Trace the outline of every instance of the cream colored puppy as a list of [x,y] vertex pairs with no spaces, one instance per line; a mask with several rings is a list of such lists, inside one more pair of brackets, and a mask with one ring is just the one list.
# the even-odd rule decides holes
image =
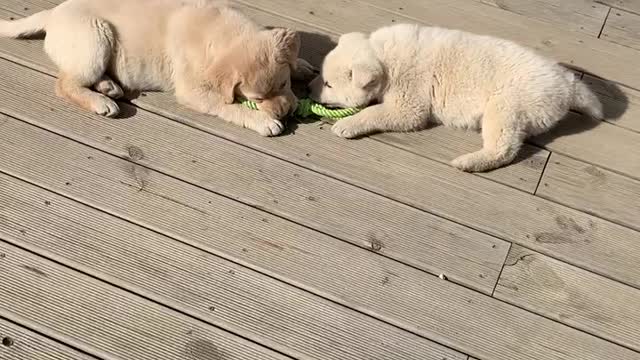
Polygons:
[[352,138],[376,132],[393,131],[411,131],[425,128],[430,122],[463,128],[482,128],[483,146],[481,150],[455,158],[451,165],[466,171],[487,171],[512,162],[526,137],[542,133],[556,124],[571,109],[582,110],[595,117],[602,117],[601,104],[591,91],[570,72],[554,62],[546,59],[510,41],[453,30],[404,24],[379,29],[369,36],[361,33],[344,34],[339,40],[338,46],[327,55],[320,75],[310,83],[311,97],[320,102],[336,107],[369,106],[357,114],[339,121],[333,127],[334,133],[341,137]]
[[[295,108],[297,100],[290,88],[290,78],[313,75],[313,68],[298,57],[299,39],[295,32],[287,29],[264,30],[239,12],[218,1],[207,0],[69,0],[54,8],[20,20],[0,22],[0,36],[23,37],[46,31],[44,46],[47,53],[60,70],[56,90],[59,95],[93,112],[112,117],[118,115],[119,107],[113,100],[124,95],[121,86],[127,90],[147,90],[174,91],[179,102],[197,111],[214,115],[267,136],[278,135],[284,129],[280,119]],[[249,110],[233,102],[236,97],[244,97],[258,102],[260,111]]]

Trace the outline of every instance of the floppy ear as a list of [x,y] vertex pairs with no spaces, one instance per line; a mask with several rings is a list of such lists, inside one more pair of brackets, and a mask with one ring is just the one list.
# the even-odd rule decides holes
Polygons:
[[234,102],[235,98],[235,90],[241,81],[240,75],[233,65],[223,58],[217,61],[208,68],[207,73],[207,88],[219,94],[222,98],[225,104],[230,104]]
[[351,74],[353,84],[357,87],[363,89],[371,87],[379,83],[382,79],[383,75],[383,71],[382,67],[379,63],[375,61],[369,62],[355,62],[352,67]]
[[296,31],[286,28],[275,28],[270,31],[275,43],[276,61],[280,63],[285,63],[289,64],[291,68],[295,70],[301,44],[299,36]]

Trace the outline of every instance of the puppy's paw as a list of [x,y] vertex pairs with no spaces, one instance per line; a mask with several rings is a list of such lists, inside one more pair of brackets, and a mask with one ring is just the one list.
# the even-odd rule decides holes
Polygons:
[[332,130],[334,134],[340,137],[347,138],[354,138],[363,134],[357,127],[350,124],[349,121],[343,120],[339,120],[332,126]]
[[256,122],[252,129],[259,133],[260,135],[269,137],[272,136],[276,136],[282,133],[284,129],[284,126],[281,121],[274,119],[267,119],[262,121]]
[[456,168],[463,171],[468,172],[482,172],[491,170],[497,168],[499,165],[491,155],[482,150],[476,152],[463,155],[458,157],[451,161],[451,165]]
[[123,97],[124,93],[123,89],[111,79],[105,79],[98,82],[95,86],[96,91],[97,91],[113,99],[118,99]]
[[118,104],[114,101],[106,97],[100,97],[94,101],[93,105],[93,109],[96,114],[105,116],[110,117],[114,117],[118,115],[120,111]]
[[307,81],[311,80],[316,77],[319,72],[319,70],[304,59],[298,58],[297,60],[296,69],[292,75],[292,79],[300,81]]
[[265,100],[258,104],[258,109],[263,112],[267,114],[271,118],[280,119],[284,118],[288,114],[293,113],[297,107],[297,98],[292,94],[288,95],[282,95],[274,97],[270,99]]

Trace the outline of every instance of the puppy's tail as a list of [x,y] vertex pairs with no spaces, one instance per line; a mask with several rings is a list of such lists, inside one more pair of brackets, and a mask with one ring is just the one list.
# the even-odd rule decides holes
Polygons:
[[27,17],[11,21],[6,21],[4,20],[0,21],[0,37],[6,37],[17,38],[28,37],[39,34],[44,32],[46,27],[51,10],[45,10]]
[[597,119],[603,119],[603,106],[599,99],[589,87],[589,86],[579,79],[573,77],[574,91],[573,109],[578,110]]

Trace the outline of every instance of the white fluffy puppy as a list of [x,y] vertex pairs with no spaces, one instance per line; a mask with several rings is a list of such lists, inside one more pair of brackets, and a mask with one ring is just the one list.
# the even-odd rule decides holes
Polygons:
[[[16,21],[0,21],[0,36],[21,37],[46,32],[44,49],[60,70],[56,88],[58,95],[90,111],[112,117],[118,115],[119,107],[113,99],[123,96],[123,90],[151,90],[174,91],[178,102],[197,111],[218,116],[228,121],[256,131],[265,136],[279,135],[284,129],[280,119],[296,108],[297,100],[290,87],[290,77],[314,76],[312,66],[298,58],[300,42],[297,32],[287,29],[264,29],[238,11],[230,7],[224,2],[213,0],[67,0],[56,7]],[[236,97],[244,97],[258,102],[258,112],[233,103]]]
[[328,54],[324,61],[321,74],[310,83],[311,97],[318,102],[337,107],[369,106],[357,114],[339,121],[333,127],[334,133],[341,137],[352,138],[376,132],[393,131],[411,131],[425,128],[430,122],[464,128],[482,128],[483,146],[481,150],[455,158],[451,165],[466,171],[486,171],[511,163],[526,137],[539,134],[551,128],[571,109],[581,110],[595,117],[602,117],[602,106],[593,93],[569,71],[558,64],[510,41],[453,30],[407,24],[401,24],[379,29],[368,36],[362,33],[349,33],[340,37],[337,47]]

